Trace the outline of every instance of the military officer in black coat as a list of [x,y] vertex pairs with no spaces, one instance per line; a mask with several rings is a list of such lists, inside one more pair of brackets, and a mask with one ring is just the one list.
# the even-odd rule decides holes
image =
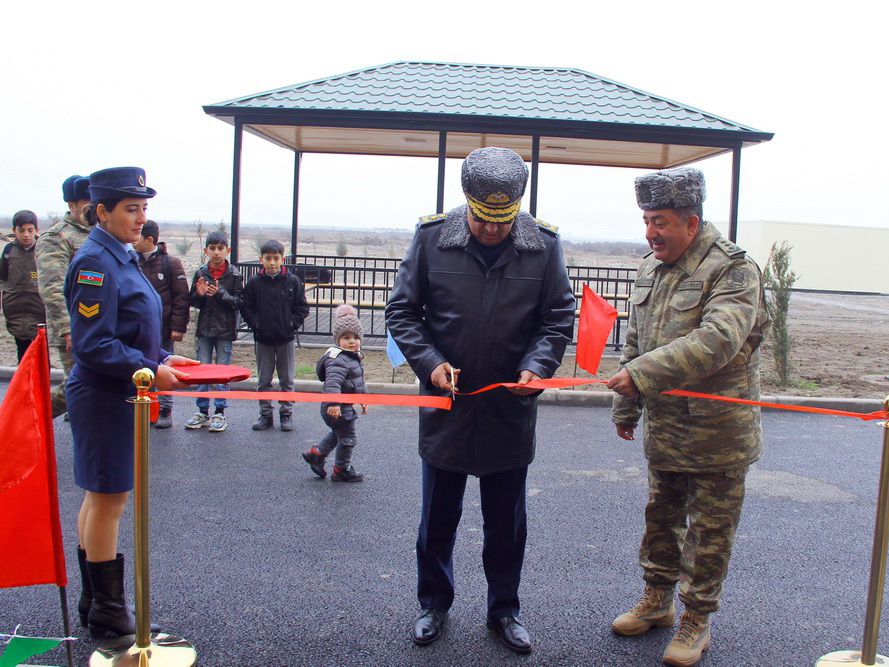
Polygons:
[[[497,382],[524,382],[553,376],[572,337],[575,303],[556,230],[519,210],[529,171],[518,153],[497,147],[474,150],[463,163],[461,183],[468,203],[449,212],[423,218],[401,265],[386,309],[387,327],[419,379],[422,394],[448,395],[457,384],[463,393]],[[412,630],[414,643],[425,646],[439,637],[454,596],[452,553],[468,474],[479,476],[484,529],[483,563],[488,585],[488,625],[512,651],[530,652],[530,636],[517,619],[520,608],[518,593],[526,539],[525,480],[535,450],[536,396],[539,392],[519,387],[457,398],[451,410],[420,409],[419,450],[423,467],[422,511],[417,543],[419,615]]]

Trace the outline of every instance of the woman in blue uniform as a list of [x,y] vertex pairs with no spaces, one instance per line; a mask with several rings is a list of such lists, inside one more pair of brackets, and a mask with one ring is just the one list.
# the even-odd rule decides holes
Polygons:
[[124,557],[117,552],[119,522],[134,484],[134,406],[126,400],[134,394],[133,372],[145,367],[155,372],[155,386],[162,390],[186,387],[178,378],[182,374],[165,363],[186,364],[198,362],[171,355],[161,348],[161,299],[138,266],[136,256],[126,244],[139,240],[149,199],[157,193],[145,185],[145,172],[140,168],[124,167],[97,171],[90,176],[90,204],[83,213],[93,228],[69,267],[64,290],[70,316],[72,350],[75,362],[66,390],[73,441],[75,483],[87,492],[78,517],[79,557],[83,587],[79,608],[82,624],[89,626],[92,637],[109,638],[135,633],[135,617],[124,598]]

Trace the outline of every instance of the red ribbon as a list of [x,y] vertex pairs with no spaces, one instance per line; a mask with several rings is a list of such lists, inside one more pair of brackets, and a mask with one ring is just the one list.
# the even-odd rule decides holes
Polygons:
[[312,403],[342,403],[376,405],[387,405],[436,408],[450,410],[452,399],[447,396],[401,395],[379,394],[346,394],[295,392],[217,391],[196,392],[188,391],[158,391],[155,395],[160,395],[251,400],[267,400],[288,401]]
[[569,387],[597,383],[605,384],[608,381],[599,379],[569,378],[551,378],[549,379],[540,379],[532,380],[525,384],[520,384],[515,382],[495,383],[471,392],[454,392],[458,396],[469,396],[489,391],[498,387],[511,388],[550,389]]
[[[756,401],[677,389],[663,392],[664,394],[698,398],[778,409],[829,415],[858,418],[864,420],[889,419],[889,414],[885,411],[876,411],[868,413],[861,413],[806,406],[788,405]],[[566,378],[554,378],[533,380],[524,385],[513,382],[492,384],[472,392],[463,393],[457,392],[456,395],[463,395],[467,396],[484,392],[499,387],[511,388],[518,387],[523,387],[535,389],[547,389],[598,383],[607,384],[607,380],[598,379]]]
[[[160,395],[251,400],[270,400],[321,403],[325,402],[438,408],[447,410],[451,408],[452,399],[447,396],[401,395],[379,394],[332,394],[301,392],[210,391],[204,392],[180,391],[158,391],[152,396]],[[663,392],[664,394],[698,398],[778,409],[855,418],[864,420],[889,419],[889,414],[885,411],[861,413],[806,406],[777,404],[676,389]],[[532,380],[525,384],[513,382],[495,383],[471,392],[456,392],[455,396],[470,396],[502,387],[507,388],[552,389],[591,384],[607,384],[607,380],[591,378],[552,378]]]
[[863,420],[889,419],[889,414],[885,411],[878,411],[867,413],[861,413],[820,408],[809,406],[787,405],[762,402],[730,397],[693,392],[682,390],[671,390],[662,393],[673,395],[702,398],[713,400],[766,407],[776,409],[840,416],[859,418]]

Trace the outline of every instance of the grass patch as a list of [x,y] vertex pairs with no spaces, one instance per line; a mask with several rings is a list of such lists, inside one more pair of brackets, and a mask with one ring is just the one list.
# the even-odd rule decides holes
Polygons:
[[790,379],[790,384],[796,388],[802,390],[809,390],[809,391],[818,389],[820,387],[816,381],[797,378]]
[[295,377],[298,379],[317,379],[314,364],[297,364],[295,368]]

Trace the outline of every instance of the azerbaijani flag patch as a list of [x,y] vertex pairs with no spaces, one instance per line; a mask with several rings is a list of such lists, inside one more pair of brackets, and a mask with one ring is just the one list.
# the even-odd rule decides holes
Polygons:
[[78,284],[82,284],[98,286],[102,286],[104,279],[104,274],[99,272],[83,270],[80,270],[78,274],[77,281]]

